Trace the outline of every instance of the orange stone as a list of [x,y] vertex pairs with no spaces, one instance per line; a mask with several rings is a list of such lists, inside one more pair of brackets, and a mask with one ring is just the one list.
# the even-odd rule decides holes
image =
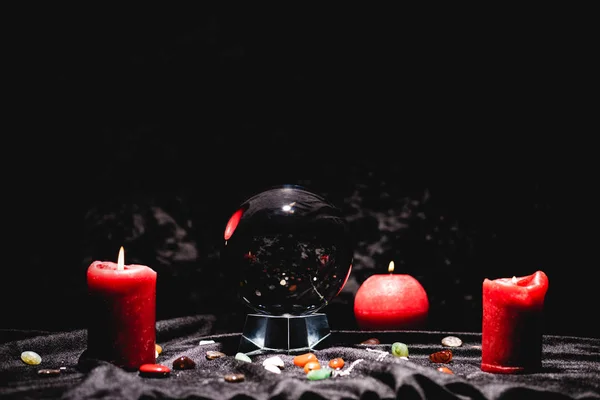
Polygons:
[[319,362],[317,361],[309,361],[304,365],[304,369],[305,373],[307,373],[313,370],[316,370],[321,369],[321,366]]
[[452,370],[451,370],[447,367],[440,367],[436,369],[438,370],[436,371],[442,372],[448,374],[454,374]]
[[344,360],[341,358],[336,358],[329,361],[329,367],[330,367],[337,370],[342,369],[345,364]]
[[431,362],[438,363],[449,363],[452,359],[452,355],[453,357],[452,351],[448,350],[443,350],[430,354],[429,358]]
[[315,354],[311,353],[306,353],[294,357],[293,362],[296,366],[303,367],[310,361],[317,361],[317,358]]

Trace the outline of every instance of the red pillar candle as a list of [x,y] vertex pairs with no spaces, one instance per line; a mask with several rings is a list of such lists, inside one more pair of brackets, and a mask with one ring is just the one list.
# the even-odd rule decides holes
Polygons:
[[128,370],[136,370],[142,364],[155,363],[156,321],[156,272],[147,266],[134,264],[124,265],[124,252],[121,246],[117,263],[106,261],[94,261],[87,270],[87,279],[89,298],[87,348],[86,356],[107,361]]
[[481,364],[481,370],[486,372],[507,374],[532,372],[541,368],[542,343],[542,315],[545,296],[548,288],[548,278],[544,272],[538,271],[529,276],[508,278],[501,278],[493,280],[485,279],[483,283],[482,355]]
[[393,274],[394,266],[393,260],[389,265],[387,274],[375,274],[366,279],[356,292],[354,303],[354,311],[356,322],[361,330],[401,330],[420,329],[424,327],[428,316],[429,304],[427,293],[421,284],[413,276],[406,274]]

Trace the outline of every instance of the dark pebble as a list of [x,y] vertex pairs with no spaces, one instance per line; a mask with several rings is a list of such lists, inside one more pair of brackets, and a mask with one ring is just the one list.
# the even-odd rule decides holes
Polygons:
[[193,360],[186,356],[182,356],[173,361],[173,369],[182,370],[192,369],[195,368],[196,364]]
[[245,380],[245,378],[244,374],[238,373],[234,373],[230,374],[226,374],[224,377],[224,380],[228,382],[241,382]]
[[38,370],[38,375],[41,376],[53,376],[60,375],[61,371],[60,369],[42,369]]
[[207,351],[206,354],[206,358],[210,360],[220,358],[225,356],[227,355],[223,353],[218,351]]

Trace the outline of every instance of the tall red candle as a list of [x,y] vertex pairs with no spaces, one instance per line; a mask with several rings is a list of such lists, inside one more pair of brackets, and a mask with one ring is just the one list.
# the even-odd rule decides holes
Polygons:
[[501,278],[493,280],[485,279],[483,283],[482,357],[481,362],[481,370],[486,372],[507,374],[532,372],[541,369],[542,345],[542,317],[544,301],[549,283],[547,275],[540,270],[529,276],[508,278]]
[[89,298],[87,348],[86,356],[108,361],[125,369],[136,370],[141,364],[155,363],[156,321],[156,272],[147,266],[134,264],[124,265],[124,252],[122,247],[119,253],[118,263],[106,261],[94,261],[87,270],[87,279]]
[[394,264],[392,260],[388,267],[388,274],[375,274],[366,279],[356,292],[354,303],[354,311],[356,322],[361,330],[400,330],[423,329],[426,323],[429,309],[429,301],[426,291],[416,278],[407,274],[394,274]]

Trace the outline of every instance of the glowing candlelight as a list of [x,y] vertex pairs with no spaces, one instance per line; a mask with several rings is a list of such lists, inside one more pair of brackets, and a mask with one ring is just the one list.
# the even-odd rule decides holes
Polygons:
[[394,261],[390,261],[389,265],[388,266],[388,271],[389,273],[393,273],[394,269],[395,266]]
[[124,250],[123,246],[121,246],[119,252],[118,257],[117,270],[124,270]]

